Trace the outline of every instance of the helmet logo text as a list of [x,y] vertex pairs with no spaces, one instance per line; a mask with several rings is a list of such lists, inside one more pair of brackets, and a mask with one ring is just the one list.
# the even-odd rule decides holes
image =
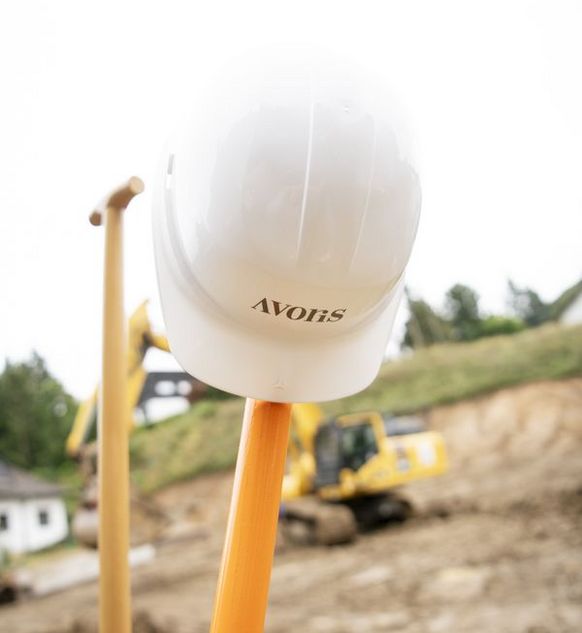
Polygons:
[[283,315],[289,319],[295,321],[300,321],[322,323],[336,322],[342,319],[346,311],[346,308],[340,308],[332,310],[313,308],[307,308],[300,306],[283,303],[265,297],[250,308],[276,317]]

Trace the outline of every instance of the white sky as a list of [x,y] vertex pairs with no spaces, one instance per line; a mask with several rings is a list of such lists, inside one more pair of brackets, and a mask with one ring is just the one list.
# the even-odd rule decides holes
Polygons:
[[[0,10],[0,357],[23,358],[34,348],[47,358],[50,368],[75,396],[84,396],[92,388],[99,370],[101,299],[102,232],[87,224],[88,212],[111,188],[135,173],[148,184],[162,144],[177,115],[195,100],[202,77],[249,47],[274,42],[314,43],[384,70],[408,110],[420,141],[424,203],[420,231],[407,278],[412,289],[433,303],[440,303],[446,289],[459,280],[478,289],[484,310],[503,311],[508,277],[535,288],[549,300],[582,276],[582,37],[582,3],[573,2],[364,2],[166,2],[72,2],[32,1],[2,3]],[[155,324],[161,329],[150,234],[150,195],[146,191],[127,212],[127,310],[150,296]],[[161,355],[147,361],[149,366],[169,365]]]

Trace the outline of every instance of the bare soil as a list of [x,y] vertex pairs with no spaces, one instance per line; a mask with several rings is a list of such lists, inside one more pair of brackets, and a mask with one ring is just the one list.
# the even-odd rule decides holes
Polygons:
[[[331,548],[284,548],[276,555],[266,629],[268,633],[299,631],[309,633],[397,632],[408,633],[579,633],[582,629],[582,378],[565,381],[532,384],[427,412],[428,423],[445,434],[451,458],[451,472],[438,479],[408,487],[407,493],[417,508],[417,516],[404,524],[361,535],[353,545]],[[177,522],[173,541],[159,546],[155,561],[133,571],[133,600],[138,619],[134,633],[195,633],[208,631],[231,482],[232,473],[220,473],[173,486],[157,495],[156,502],[182,518]],[[0,609],[0,631],[14,633],[87,633],[95,631],[98,603],[95,582],[63,592]]]

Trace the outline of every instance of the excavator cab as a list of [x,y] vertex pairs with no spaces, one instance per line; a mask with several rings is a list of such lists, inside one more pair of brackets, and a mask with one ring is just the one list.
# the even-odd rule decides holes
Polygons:
[[314,484],[316,490],[324,486],[339,483],[339,477],[342,466],[341,443],[341,428],[332,421],[327,423],[322,424],[318,430],[314,439],[314,448],[316,467],[316,474]]
[[357,424],[341,427],[341,449],[343,461],[343,467],[356,472],[379,452],[377,440],[372,426],[366,420],[360,424]]
[[343,469],[357,471],[379,452],[378,442],[373,428],[369,421],[364,420],[359,424],[342,425],[335,419],[321,425],[315,437],[314,445],[316,462],[317,466],[315,484],[316,489],[329,485],[340,483],[340,474]]
[[417,416],[395,416],[373,411],[343,415],[322,423],[315,434],[313,450],[316,464],[314,487],[320,497],[329,501],[341,501],[362,496],[383,494],[392,489],[413,481],[442,474],[447,468],[446,452],[442,436],[438,433],[426,430],[421,418]]

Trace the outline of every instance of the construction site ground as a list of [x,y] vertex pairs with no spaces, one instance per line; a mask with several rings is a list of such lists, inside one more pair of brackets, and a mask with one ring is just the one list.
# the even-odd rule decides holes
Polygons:
[[[448,475],[407,488],[418,515],[406,523],[362,534],[354,544],[338,547],[300,547],[281,544],[275,559],[266,629],[268,633],[300,632],[311,633],[401,632],[408,633],[579,633],[582,629],[582,379],[532,384],[429,412],[428,423],[445,434],[452,459]],[[172,538],[157,546],[156,559],[133,570],[133,607],[138,616],[134,633],[195,633],[208,631],[232,478],[231,472],[210,475],[172,486],[157,494],[155,501],[177,517],[183,509]],[[97,585],[90,581],[75,588],[0,608],[0,631],[14,633],[83,633],[97,630]]]

